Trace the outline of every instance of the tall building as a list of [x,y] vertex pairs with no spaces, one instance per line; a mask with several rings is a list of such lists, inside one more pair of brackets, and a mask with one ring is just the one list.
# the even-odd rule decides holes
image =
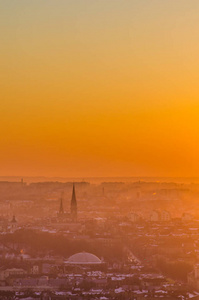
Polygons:
[[64,214],[63,199],[63,192],[61,195],[60,201],[60,205],[58,215],[59,218],[63,218],[65,214]]
[[73,222],[74,220],[74,223],[77,219],[77,204],[75,190],[75,185],[73,184],[72,198],[71,201],[71,216]]
[[13,232],[17,229],[17,222],[14,214],[13,217],[10,223],[10,227],[12,233]]

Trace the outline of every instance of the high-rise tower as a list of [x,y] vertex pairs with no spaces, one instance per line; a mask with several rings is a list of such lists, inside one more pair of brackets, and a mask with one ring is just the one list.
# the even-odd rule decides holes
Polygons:
[[77,204],[75,190],[75,185],[73,184],[72,198],[71,201],[71,215],[72,221],[76,221],[77,219]]

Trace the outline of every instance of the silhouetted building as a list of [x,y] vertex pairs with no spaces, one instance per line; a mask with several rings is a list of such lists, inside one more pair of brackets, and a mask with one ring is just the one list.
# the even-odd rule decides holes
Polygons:
[[71,217],[72,221],[76,221],[77,219],[77,204],[75,190],[75,185],[73,184],[72,198],[71,201]]
[[61,195],[60,204],[59,214],[64,214],[63,202],[63,198]]
[[60,205],[58,215],[59,218],[63,218],[65,216],[63,204],[63,192],[61,195],[60,201]]
[[17,222],[14,214],[13,217],[10,223],[11,230],[12,232],[16,230],[17,228]]

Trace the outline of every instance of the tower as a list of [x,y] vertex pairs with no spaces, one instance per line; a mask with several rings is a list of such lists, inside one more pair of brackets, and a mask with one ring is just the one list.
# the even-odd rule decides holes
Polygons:
[[10,223],[11,227],[10,225],[11,229],[11,231],[14,232],[17,228],[17,222],[14,214],[13,217]]
[[64,215],[63,201],[63,192],[61,195],[60,202],[60,206],[58,216],[60,217]]
[[77,204],[75,190],[75,185],[73,184],[72,198],[71,201],[71,215],[72,221],[76,221],[77,219]]

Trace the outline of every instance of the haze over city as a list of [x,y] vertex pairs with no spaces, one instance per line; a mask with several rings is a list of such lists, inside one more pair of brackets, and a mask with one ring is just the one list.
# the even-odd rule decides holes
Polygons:
[[147,0],[31,0],[0,0],[0,122],[1,126],[0,145],[0,300],[177,300],[199,300],[199,143],[198,139],[199,125],[199,58],[199,0],[193,0]]
[[199,129],[198,114],[198,58],[199,46],[197,35],[199,28],[198,10],[199,4],[197,0],[165,1],[79,1],[52,1],[11,1],[0,1],[1,51],[0,61],[1,69],[1,107],[0,114],[2,129],[0,144],[1,165],[0,176],[50,176],[75,177],[144,176],[195,177],[199,176],[198,142],[197,138]]

